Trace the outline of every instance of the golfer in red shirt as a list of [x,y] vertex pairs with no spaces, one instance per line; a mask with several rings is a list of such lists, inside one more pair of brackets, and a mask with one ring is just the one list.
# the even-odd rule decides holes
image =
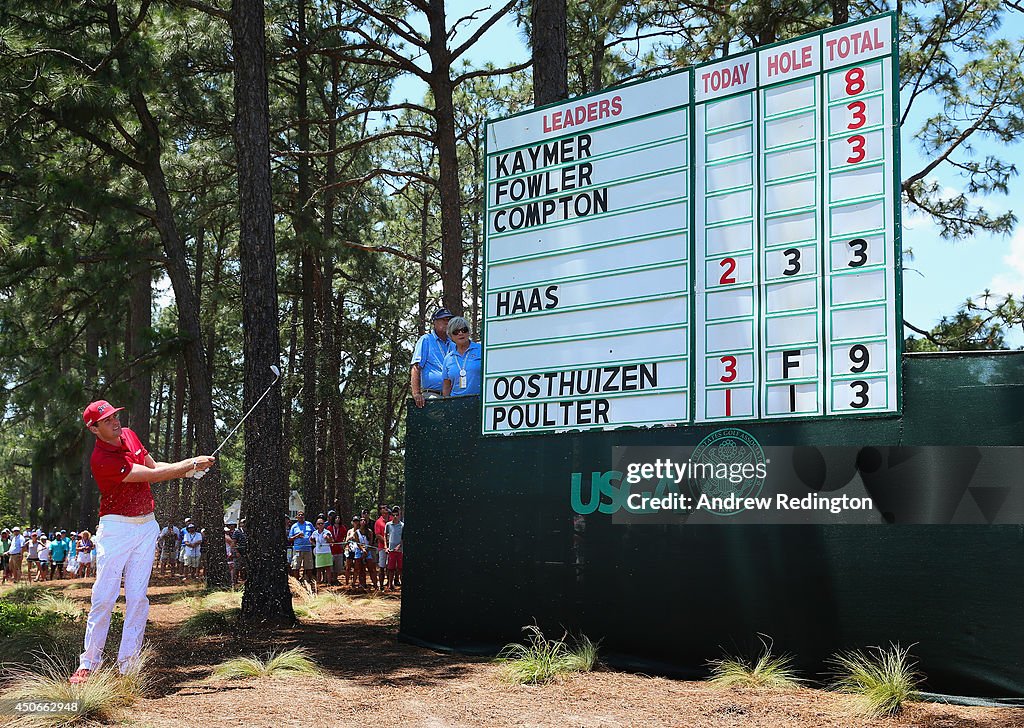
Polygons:
[[201,456],[173,464],[155,462],[134,432],[121,426],[117,414],[122,410],[101,399],[90,404],[83,413],[84,423],[97,438],[90,463],[100,494],[99,526],[94,539],[96,546],[96,576],[79,668],[69,680],[73,685],[86,681],[92,670],[99,668],[108,632],[112,609],[120,591],[122,576],[125,590],[125,615],[123,632],[117,660],[122,673],[127,672],[141,652],[149,605],[147,591],[159,530],[154,514],[154,503],[150,484],[195,475],[198,470],[206,471],[216,458]]

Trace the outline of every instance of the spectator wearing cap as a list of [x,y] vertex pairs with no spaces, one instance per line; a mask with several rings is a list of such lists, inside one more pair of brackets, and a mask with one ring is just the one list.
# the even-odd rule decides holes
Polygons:
[[482,348],[479,343],[472,341],[470,325],[464,317],[454,317],[449,320],[447,329],[449,338],[454,345],[445,358],[443,368],[443,387],[442,392],[444,397],[454,397],[480,394],[482,389]]
[[26,575],[29,582],[33,582],[33,575],[35,575],[35,580],[38,581],[38,569],[39,559],[38,555],[39,547],[39,534],[36,529],[32,529],[25,546],[27,564]]
[[291,566],[292,574],[296,579],[308,581],[312,587],[315,583],[315,564],[310,536],[315,529],[313,524],[305,519],[304,512],[299,511],[296,521],[291,527],[288,533],[288,540],[293,550]]
[[183,539],[189,525],[192,521],[191,517],[186,517],[180,530],[179,535],[179,542],[180,544],[178,554],[178,563],[181,568],[181,574],[184,575],[185,571],[184,565],[185,553],[185,548]]
[[378,517],[374,523],[374,544],[377,549],[375,553],[378,576],[377,581],[382,591],[385,583],[387,564],[386,539],[386,525],[391,521],[391,511],[388,506],[378,504]]
[[[341,516],[334,514],[331,523],[328,527],[331,535],[332,569],[333,577],[333,583],[340,585],[342,576],[345,571],[345,538],[347,531],[342,521]],[[346,583],[348,578],[346,573],[345,577]]]
[[166,575],[169,571],[171,575],[175,574],[178,557],[180,551],[181,537],[180,531],[172,522],[161,530],[158,540],[159,554],[159,566],[161,575]]
[[77,548],[80,567],[80,572],[79,576],[85,578],[95,574],[94,559],[95,546],[91,534],[88,530],[84,530],[79,535],[80,542]]
[[392,521],[386,525],[388,590],[393,590],[396,586],[401,587],[401,582],[404,550],[403,539],[404,523],[401,519],[401,509],[397,505],[392,508]]
[[185,555],[183,564],[184,568],[184,575],[183,577],[186,581],[190,576],[194,578],[198,579],[198,573],[201,561],[203,537],[202,532],[197,530],[196,525],[190,522],[187,527],[185,532],[182,536],[182,541]]
[[442,398],[444,358],[454,346],[448,335],[448,321],[454,316],[445,308],[439,308],[432,317],[433,330],[420,337],[415,346],[411,364],[410,384],[412,396],[417,407],[423,407],[426,400]]
[[365,569],[369,543],[369,539],[362,530],[362,520],[357,514],[352,517],[352,526],[346,534],[346,539],[349,549],[349,562],[348,567],[353,571],[351,584],[355,587],[357,579],[360,587],[366,589],[366,578]]
[[44,533],[39,539],[38,543],[37,554],[38,567],[35,582],[48,581],[49,577],[50,547],[50,541]]
[[20,526],[14,526],[12,530],[11,543],[7,550],[9,558],[9,566],[11,574],[11,582],[17,584],[21,578],[22,565],[26,544],[25,537],[22,535]]
[[56,534],[50,545],[50,579],[65,579],[65,563],[67,558],[68,544],[65,531],[61,531]]

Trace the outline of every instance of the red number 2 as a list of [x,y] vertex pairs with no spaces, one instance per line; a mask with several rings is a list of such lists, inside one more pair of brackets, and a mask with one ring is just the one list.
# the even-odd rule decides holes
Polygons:
[[720,278],[720,283],[724,285],[736,283],[736,280],[734,274],[737,264],[734,258],[726,258],[720,261],[720,265],[725,269]]

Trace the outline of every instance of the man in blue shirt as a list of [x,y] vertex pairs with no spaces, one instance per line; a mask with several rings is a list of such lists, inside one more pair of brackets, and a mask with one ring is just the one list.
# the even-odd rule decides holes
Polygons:
[[56,534],[50,545],[51,567],[50,579],[65,579],[65,564],[69,544],[66,538],[65,532],[61,531]]
[[312,583],[315,569],[310,536],[315,529],[312,523],[306,520],[303,512],[298,512],[296,522],[291,527],[288,534],[288,540],[293,550],[293,555],[291,567],[292,575],[298,579],[307,579]]
[[433,330],[425,334],[417,341],[412,358],[410,381],[412,395],[417,407],[423,407],[427,399],[436,399],[442,397],[443,377],[443,366],[445,357],[454,346],[447,333],[448,320],[452,318],[452,313],[445,308],[439,308],[432,317]]

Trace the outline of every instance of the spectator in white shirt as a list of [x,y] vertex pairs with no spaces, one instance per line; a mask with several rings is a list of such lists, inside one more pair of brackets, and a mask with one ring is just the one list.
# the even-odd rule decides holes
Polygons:
[[186,531],[182,537],[182,542],[184,550],[184,575],[183,579],[187,580],[190,577],[198,579],[198,573],[200,565],[201,550],[201,546],[203,539],[202,533],[197,530],[194,523],[189,523]]

